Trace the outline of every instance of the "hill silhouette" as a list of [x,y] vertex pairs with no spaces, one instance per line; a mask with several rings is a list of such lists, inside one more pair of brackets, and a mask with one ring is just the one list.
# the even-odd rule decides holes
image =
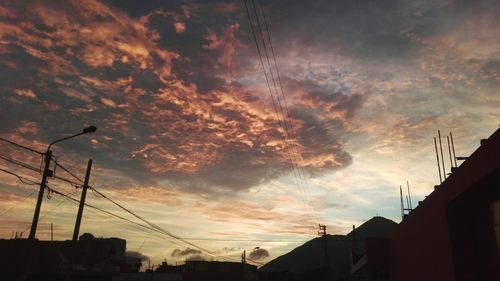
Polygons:
[[260,268],[259,271],[264,273],[271,272],[287,272],[292,274],[296,280],[306,280],[312,277],[321,279],[348,280],[350,276],[351,252],[355,249],[357,253],[362,254],[365,252],[365,239],[369,237],[388,237],[398,224],[393,221],[382,217],[374,217],[364,223],[356,229],[355,234],[356,241],[354,244],[352,231],[346,235],[327,235],[327,247],[328,251],[329,267],[325,267],[324,242],[324,238],[320,237],[313,239],[298,247],[288,253],[276,258]]

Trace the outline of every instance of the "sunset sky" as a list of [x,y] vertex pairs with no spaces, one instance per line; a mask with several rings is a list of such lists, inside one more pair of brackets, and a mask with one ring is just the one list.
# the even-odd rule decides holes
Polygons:
[[[376,215],[400,221],[399,186],[410,182],[414,206],[439,184],[433,138],[440,129],[443,135],[453,132],[456,156],[467,156],[500,126],[500,4],[494,0],[379,0],[313,0],[261,1],[268,25],[289,114],[276,112],[261,64],[244,1],[204,1],[188,0],[26,1],[0,1],[0,136],[43,152],[51,141],[78,132],[87,125],[96,125],[99,131],[55,145],[52,149],[57,160],[83,179],[88,158],[94,161],[90,185],[136,213],[172,233],[213,252],[202,252],[183,242],[138,227],[86,208],[80,233],[89,232],[99,237],[119,237],[127,240],[127,249],[148,257],[156,264],[166,259],[170,264],[192,258],[239,259],[243,251],[260,247],[270,254],[254,253],[253,257],[264,263],[317,236],[318,223],[325,224],[329,234],[342,234]],[[13,232],[22,231],[28,237],[38,186],[24,184],[11,175],[0,171],[0,238],[10,238]],[[71,239],[77,206],[57,195],[43,201],[37,237],[50,240],[50,226],[53,222],[55,239]],[[41,157],[0,141],[0,154],[39,168]],[[254,3],[263,31],[265,43],[269,43],[258,0],[246,0],[261,54],[264,50],[254,12]],[[131,219],[136,219],[90,191],[86,202]],[[40,174],[0,159],[0,168],[40,182]],[[49,185],[79,200],[81,191],[59,180],[49,179]],[[445,139],[445,165],[449,172],[449,161]],[[58,167],[57,176],[72,178]],[[288,135],[283,116],[294,131]]]

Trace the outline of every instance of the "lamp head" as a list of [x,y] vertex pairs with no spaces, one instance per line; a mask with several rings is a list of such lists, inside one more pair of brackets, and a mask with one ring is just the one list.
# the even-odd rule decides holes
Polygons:
[[89,126],[89,127],[84,128],[82,132],[85,134],[89,133],[93,133],[93,132],[97,131],[97,127],[93,126]]

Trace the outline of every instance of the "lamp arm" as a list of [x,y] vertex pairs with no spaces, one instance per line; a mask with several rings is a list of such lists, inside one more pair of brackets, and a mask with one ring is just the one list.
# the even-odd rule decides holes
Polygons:
[[55,144],[71,138],[73,138],[84,134],[86,133],[83,132],[73,135],[63,138],[56,140],[50,143],[47,149],[47,151],[49,151],[51,146]]

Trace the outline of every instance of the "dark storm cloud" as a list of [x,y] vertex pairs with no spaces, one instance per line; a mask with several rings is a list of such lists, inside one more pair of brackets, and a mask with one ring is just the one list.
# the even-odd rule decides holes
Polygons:
[[331,1],[324,0],[322,1],[311,1],[306,4],[302,1],[287,1],[282,10],[277,8],[285,2],[275,2],[269,5],[269,16],[273,22],[275,32],[281,39],[292,38],[297,38],[303,46],[318,47],[329,49],[333,46],[339,46],[345,52],[372,58],[392,56],[402,56],[415,50],[416,46],[410,40],[400,33],[408,21],[409,15],[401,11],[402,1],[391,0],[375,1],[364,0],[358,1],[341,0]]
[[422,48],[422,43],[414,38],[426,38],[445,34],[458,24],[463,23],[464,16],[492,7],[497,4],[494,0],[470,1],[414,1],[384,0],[380,1],[360,0],[356,1],[346,0],[331,0],[308,1],[293,0],[291,1],[272,1],[264,4],[267,10],[273,32],[279,42],[283,42],[282,48],[286,49],[287,44],[297,44],[304,47],[320,48],[326,51],[339,47],[343,53],[369,60],[409,58]]
[[[215,1],[190,1],[182,4],[182,11],[174,10],[152,13],[148,20],[147,26],[158,33],[159,37],[157,42],[159,46],[173,50],[181,55],[181,59],[173,61],[172,67],[178,78],[187,84],[194,83],[200,92],[204,94],[214,90],[222,90],[227,86],[225,81],[217,74],[237,73],[249,65],[249,58],[241,50],[244,46],[238,42],[246,38],[246,31],[240,31],[238,22],[241,21],[241,6],[233,2]],[[228,50],[227,46],[233,49],[233,45],[236,50]],[[235,55],[227,53],[235,51]],[[176,24],[183,28],[178,29]]]
[[349,153],[344,150],[338,139],[341,136],[346,132],[342,121],[335,119],[320,121],[312,114],[308,110],[296,108],[291,111],[291,117],[304,121],[304,124],[296,133],[299,143],[305,147],[317,147],[313,150],[305,149],[301,155],[308,164],[305,165],[306,171],[312,175],[320,174],[329,171],[345,167],[351,164],[352,159]]
[[126,255],[131,257],[140,258],[142,262],[143,261],[149,260],[149,257],[137,251],[126,251]]
[[317,106],[327,112],[344,112],[346,118],[352,118],[356,112],[356,111],[360,109],[365,98],[363,95],[357,93],[349,94],[345,94],[335,89],[332,89],[332,85],[320,85],[319,82],[308,79],[304,80],[297,80],[285,78],[284,80],[287,81],[287,88],[291,91],[303,91],[304,93],[300,98],[300,103],[310,107]]
[[180,10],[181,4],[185,1],[175,0],[164,1],[160,0],[151,0],[144,2],[145,1],[127,0],[104,0],[104,2],[127,13],[128,14],[133,17],[140,17],[148,14],[158,9]]
[[[271,148],[267,149],[263,147],[253,149],[244,145],[237,144],[233,145],[228,145],[221,151],[225,157],[224,161],[216,162],[207,166],[200,170],[197,177],[190,178],[186,185],[194,185],[200,187],[221,187],[225,189],[242,190],[265,183],[272,179],[276,178],[287,173],[290,167],[288,163],[284,163],[278,160],[282,157],[274,153]],[[186,181],[187,177],[181,180]]]
[[188,248],[181,250],[176,248],[176,249],[173,250],[170,256],[173,257],[182,257],[196,255],[200,255],[202,252],[199,250]]
[[484,64],[481,69],[481,75],[483,79],[489,80],[495,82],[499,80],[500,78],[500,61],[498,60],[493,60]]
[[254,260],[260,260],[266,258],[270,256],[269,252],[266,249],[260,248],[252,250],[249,254],[249,257]]
[[142,70],[135,72],[132,76],[133,81],[131,85],[132,87],[154,92],[162,88],[163,84],[159,78],[154,72],[147,70]]
[[198,254],[199,255],[191,255],[186,258],[186,261],[207,261],[207,258],[202,255]]
[[[120,13],[101,3],[92,1],[70,2],[48,7],[42,1],[33,6],[17,4],[10,8],[11,20],[2,22],[2,40],[9,42],[0,52],[0,67],[9,74],[0,78],[6,92],[2,97],[3,134],[12,132],[21,121],[32,121],[40,128],[37,138],[49,140],[71,133],[86,125],[94,124],[100,127],[91,144],[81,141],[61,144],[61,148],[84,155],[95,155],[94,160],[109,169],[118,169],[135,181],[143,183],[152,183],[163,180],[176,184],[186,191],[242,191],[291,172],[290,151],[293,141],[283,142],[284,131],[272,110],[271,102],[262,98],[262,93],[249,91],[238,79],[246,70],[244,61],[250,61],[249,52],[256,53],[243,43],[248,33],[240,30],[238,14],[242,9],[231,3],[220,3],[212,10],[207,4],[192,4],[176,9],[163,8],[150,11],[138,18],[129,18],[128,12]],[[291,120],[295,125],[297,141],[293,150],[301,152],[304,159],[296,160],[311,176],[350,165],[350,156],[339,143],[339,138],[363,101],[356,93],[348,95],[312,80],[285,80],[286,87],[299,92],[290,96]],[[180,47],[192,41],[193,52]],[[236,72],[233,79],[227,78],[232,71]],[[215,18],[205,23],[210,16]]]

